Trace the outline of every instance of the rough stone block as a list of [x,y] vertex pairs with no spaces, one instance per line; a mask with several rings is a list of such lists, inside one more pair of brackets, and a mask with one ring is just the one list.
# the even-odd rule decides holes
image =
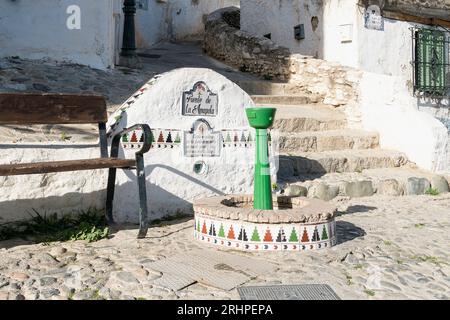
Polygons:
[[447,180],[442,176],[434,176],[431,180],[431,187],[437,190],[441,193],[446,193],[450,191],[449,185]]
[[404,194],[404,191],[400,184],[397,180],[393,179],[382,180],[378,185],[378,188],[377,193],[381,195],[394,196],[399,196]]
[[310,195],[311,193],[312,197],[320,199],[320,200],[329,201],[335,198],[339,193],[339,187],[335,186],[328,186],[328,185],[324,183],[320,183],[317,185],[312,187],[309,193]]
[[364,181],[357,181],[348,183],[345,188],[345,194],[350,197],[354,198],[361,197],[365,197],[372,196],[374,193],[372,182],[368,180]]
[[303,196],[307,196],[308,191],[306,187],[297,185],[290,185],[285,189],[284,194],[286,196],[292,196],[296,197]]
[[410,177],[407,181],[407,188],[406,186],[407,195],[420,195],[424,194],[427,189],[431,186],[429,181],[425,178]]

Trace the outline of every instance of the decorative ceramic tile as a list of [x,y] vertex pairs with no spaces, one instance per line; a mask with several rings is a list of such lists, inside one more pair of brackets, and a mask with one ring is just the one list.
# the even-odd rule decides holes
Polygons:
[[292,223],[290,224],[271,224],[253,223],[222,219],[212,219],[211,217],[195,214],[195,230],[194,234],[197,239],[211,244],[244,250],[256,250],[267,251],[286,250],[295,251],[314,250],[328,248],[336,244],[335,228],[335,224],[334,220],[313,224]]

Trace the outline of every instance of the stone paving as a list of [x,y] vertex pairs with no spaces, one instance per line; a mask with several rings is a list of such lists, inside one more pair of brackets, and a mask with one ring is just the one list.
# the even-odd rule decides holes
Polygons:
[[[276,265],[277,270],[256,277],[244,285],[256,285],[322,283],[330,285],[342,299],[450,299],[450,253],[448,247],[450,240],[450,194],[438,196],[373,197],[367,198],[334,200],[340,211],[337,221],[339,244],[333,248],[320,251],[251,253],[226,250],[233,254],[254,258],[256,264],[263,259]],[[74,242],[44,244],[27,244],[19,240],[0,242],[0,299],[240,299],[236,290],[226,291],[198,283],[176,292],[154,284],[163,274],[148,267],[152,262],[181,253],[188,255],[190,251],[198,251],[203,245],[193,240],[193,221],[189,220],[150,229],[147,239],[135,240],[136,230],[124,228],[114,231],[111,238],[88,244],[82,241]]]

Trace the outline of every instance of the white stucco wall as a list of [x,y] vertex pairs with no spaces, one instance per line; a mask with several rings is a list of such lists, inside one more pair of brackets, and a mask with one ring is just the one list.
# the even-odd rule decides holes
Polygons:
[[[241,3],[241,30],[261,36],[271,33],[271,39],[277,44],[289,48],[292,53],[298,53],[322,58],[322,41],[323,27],[322,14],[322,0],[243,0]],[[305,39],[301,40],[295,39],[294,32],[294,26],[299,24],[304,24],[305,30]],[[318,26],[314,30],[312,25],[311,20],[315,15],[318,19]]]
[[323,18],[324,23],[323,36],[323,41],[321,45],[323,48],[323,57],[325,60],[338,62],[346,66],[359,67],[358,62],[359,43],[358,36],[358,19],[359,21],[358,9],[356,5],[357,0],[323,0]]
[[[34,209],[41,214],[59,214],[74,213],[91,208],[104,208],[106,197],[107,170],[84,171],[17,176],[10,176],[0,177],[0,224],[8,222],[29,219]],[[49,142],[43,143],[0,144],[0,155],[0,164],[23,163],[98,158],[100,154],[98,145],[93,144],[89,145],[69,142]]]
[[[412,37],[410,28],[416,24],[396,20],[384,19],[384,31],[368,29],[364,27],[364,19],[361,11],[357,11],[357,52],[358,60],[356,66],[365,72],[361,85],[361,111],[363,115],[363,128],[379,131],[381,147],[395,149],[405,152],[411,160],[417,163],[420,167],[434,171],[450,172],[450,146],[449,142],[450,132],[448,105],[448,98],[437,101],[432,99],[420,99],[413,95]],[[345,60],[340,62],[345,64]]]
[[417,99],[410,94],[403,77],[384,75],[377,73],[365,72],[361,82],[361,101],[360,110],[362,114],[363,127],[368,130],[377,131],[380,135],[380,147],[402,151],[415,163],[422,168],[434,171],[450,172],[450,150],[447,144],[449,135],[448,130],[442,122],[438,120],[429,113],[420,110],[417,105]]
[[[244,108],[255,106],[250,96],[238,86],[219,74],[209,69],[191,68],[184,68],[171,71],[153,79],[127,101],[117,113],[111,116],[108,126],[113,133],[124,127],[129,127],[137,123],[147,123],[154,131],[154,137],[157,142],[161,131],[166,139],[170,131],[173,141],[178,133],[181,138],[180,144],[155,143],[153,148],[144,156],[147,181],[148,203],[152,218],[175,214],[179,212],[188,213],[192,211],[192,200],[216,195],[233,194],[252,194],[255,149],[253,143],[240,142],[242,132],[249,133],[255,138],[254,129],[249,127]],[[219,156],[190,157],[185,155],[183,149],[184,143],[183,132],[189,132],[197,119],[205,119],[215,132],[221,132]],[[114,214],[117,220],[136,222],[138,218],[138,194],[135,171],[118,172]],[[182,114],[182,100],[183,92],[188,91],[199,81],[205,82],[211,92],[217,94],[218,104],[218,116],[187,116]],[[207,174],[196,174],[192,168],[197,161],[203,161],[208,167]],[[221,144],[228,134],[239,136],[239,142]],[[137,149],[122,148],[121,153],[132,158]],[[274,161],[272,168],[275,173],[277,163]],[[142,133],[137,133],[138,140]]]
[[185,40],[198,39],[204,32],[204,27],[205,17],[210,13],[218,9],[234,5],[239,6],[239,0],[168,0],[164,1],[148,0],[149,10],[138,9],[136,20],[137,40],[137,44],[139,48],[148,48],[162,40]]
[[[279,45],[289,47],[292,52],[310,55],[319,52],[318,57],[362,70],[364,74],[360,86],[359,114],[349,114],[352,118],[362,119],[360,126],[369,130],[374,130],[380,133],[381,147],[395,149],[405,152],[411,161],[426,169],[450,172],[450,116],[448,99],[433,101],[429,99],[419,99],[413,95],[412,66],[412,41],[410,28],[415,24],[394,20],[384,19],[384,30],[380,31],[364,28],[364,8],[357,5],[358,0],[326,0],[316,1],[302,0],[242,0],[241,5],[241,29],[259,35],[272,33],[272,40]],[[297,41],[293,37],[293,25],[304,22],[306,29],[306,40]],[[320,26],[315,36],[311,36],[311,16],[318,14]],[[354,113],[357,108],[348,111]]]
[[[0,56],[18,56],[31,59],[50,58],[55,60],[66,61],[88,65],[95,68],[104,69],[114,65],[114,46],[115,32],[113,14],[113,0],[41,0],[37,1],[25,0],[2,0],[0,4]],[[81,29],[70,30],[66,27],[66,22],[70,15],[65,12],[70,5],[78,5],[81,10]]]

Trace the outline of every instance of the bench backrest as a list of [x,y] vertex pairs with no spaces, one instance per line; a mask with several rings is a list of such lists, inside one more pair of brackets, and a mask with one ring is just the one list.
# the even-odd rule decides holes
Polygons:
[[0,93],[0,125],[20,125],[43,124],[79,124],[98,123],[99,127],[100,148],[102,157],[107,157],[107,141],[106,134],[107,108],[105,98],[97,95],[54,94],[14,93]]
[[0,124],[72,124],[103,123],[107,121],[107,112],[105,99],[101,96],[91,95],[55,94],[9,93],[0,93]]

